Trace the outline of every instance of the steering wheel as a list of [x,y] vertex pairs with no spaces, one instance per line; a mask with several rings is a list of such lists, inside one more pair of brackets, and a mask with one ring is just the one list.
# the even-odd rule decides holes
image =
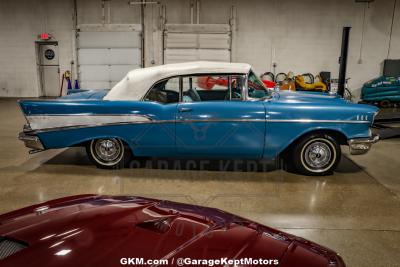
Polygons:
[[[232,95],[232,99],[241,99],[241,94],[237,92],[234,92],[233,90]],[[228,90],[225,96],[225,100],[229,100],[230,98],[230,94],[229,90]]]
[[232,92],[232,98],[239,99],[241,99],[241,94],[237,92]]

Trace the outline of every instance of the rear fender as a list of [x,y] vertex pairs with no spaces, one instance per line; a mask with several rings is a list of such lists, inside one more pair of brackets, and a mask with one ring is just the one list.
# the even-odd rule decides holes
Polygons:
[[[130,137],[125,134],[119,134],[121,126],[108,126],[106,127],[92,127],[76,129],[65,130],[59,131],[48,131],[38,132],[37,135],[40,139],[45,149],[53,149],[69,147],[78,146],[85,146],[87,142],[89,142],[95,139],[112,138],[116,138],[121,140],[129,146],[133,150],[134,146]],[[114,128],[116,130],[110,130]]]

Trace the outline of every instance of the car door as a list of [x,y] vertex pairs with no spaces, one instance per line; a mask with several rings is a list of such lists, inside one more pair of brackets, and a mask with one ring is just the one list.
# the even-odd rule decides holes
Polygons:
[[177,106],[179,101],[179,77],[170,77],[172,78],[162,80],[153,85],[144,97],[143,102],[136,102],[132,105],[136,105],[135,109],[131,109],[131,113],[141,112],[151,119],[151,123],[146,123],[136,124],[134,129],[128,133],[131,137],[131,142],[135,144],[134,151],[135,155],[140,156],[176,156],[175,135],[175,122]]
[[243,101],[241,94],[244,80],[244,76],[234,75],[211,76],[209,75],[194,76],[182,77],[181,99],[177,106],[176,123],[176,147],[178,155],[188,155],[200,157],[225,157],[258,158],[262,156],[264,147],[265,125],[265,109],[262,101]]

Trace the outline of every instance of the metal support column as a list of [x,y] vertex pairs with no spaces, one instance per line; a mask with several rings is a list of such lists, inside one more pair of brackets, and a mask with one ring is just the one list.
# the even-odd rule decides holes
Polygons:
[[343,27],[341,53],[339,60],[339,64],[340,64],[339,68],[339,72],[338,89],[337,94],[343,97],[345,88],[346,72],[348,54],[349,36],[351,27]]

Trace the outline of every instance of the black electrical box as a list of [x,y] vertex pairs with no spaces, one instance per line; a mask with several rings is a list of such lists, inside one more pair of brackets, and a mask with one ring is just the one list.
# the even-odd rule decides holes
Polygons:
[[326,71],[322,71],[321,70],[320,75],[322,82],[329,86],[330,84],[331,76],[331,72]]
[[400,59],[387,59],[384,61],[383,74],[384,76],[399,77],[400,77]]

